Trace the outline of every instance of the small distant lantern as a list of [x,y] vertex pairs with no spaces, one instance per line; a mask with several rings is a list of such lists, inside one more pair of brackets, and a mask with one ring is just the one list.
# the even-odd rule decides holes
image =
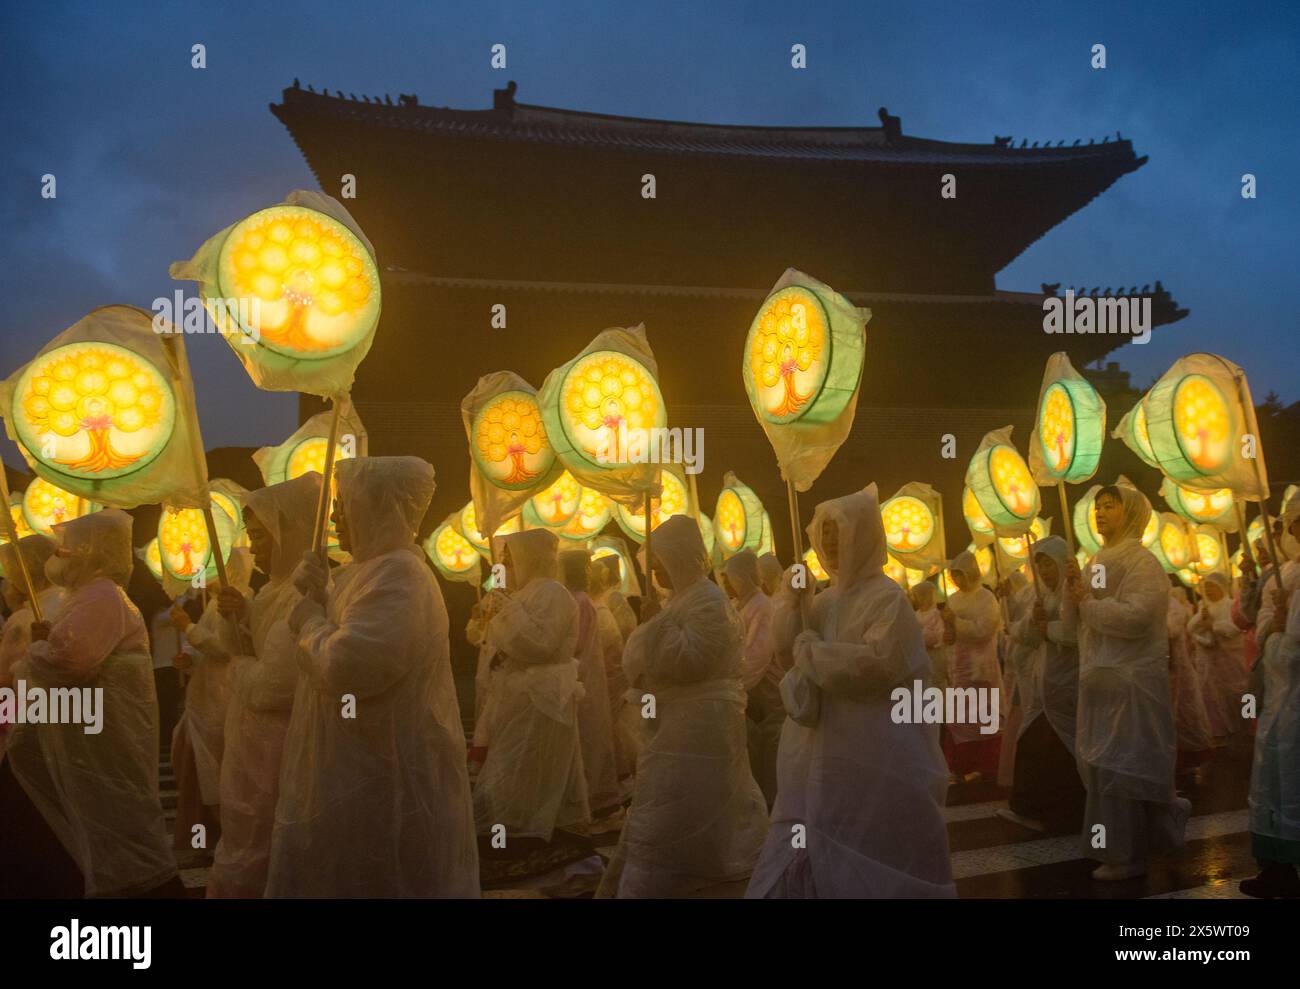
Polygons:
[[22,497],[21,510],[27,531],[53,537],[53,526],[83,516],[99,510],[100,506],[62,489],[39,477],[35,477]]
[[[181,582],[209,581],[215,578],[217,573],[214,549],[209,540],[209,534],[202,510],[190,508],[178,509],[164,508],[159,519],[158,538],[163,575]],[[211,500],[211,508],[217,537],[227,559],[237,533],[237,523],[231,513],[231,501],[214,495]]]
[[988,433],[971,460],[966,473],[966,482],[998,535],[1019,535],[1026,531],[1039,512],[1041,505],[1039,490],[1027,463],[1010,442],[1011,426]]
[[757,550],[762,538],[763,506],[755,493],[738,479],[732,471],[725,474],[723,486],[716,503],[713,524],[716,543],[721,550],[724,560],[746,549]]
[[478,583],[481,556],[472,544],[457,530],[455,513],[436,527],[423,544],[424,551],[435,567],[446,579],[465,582]]
[[1236,525],[1233,515],[1234,498],[1232,490],[1228,488],[1201,490],[1183,487],[1167,476],[1162,482],[1160,493],[1173,511],[1194,523],[1205,523],[1232,530]]
[[[690,499],[686,484],[676,472],[666,467],[661,472],[661,495],[651,501],[652,531],[673,516],[690,514]],[[644,504],[637,507],[629,507],[622,504],[615,504],[615,511],[620,528],[631,538],[639,543],[645,540],[645,513]]]

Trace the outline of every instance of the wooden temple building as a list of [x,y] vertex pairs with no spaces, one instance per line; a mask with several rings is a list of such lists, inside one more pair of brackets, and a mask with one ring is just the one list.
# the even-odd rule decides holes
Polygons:
[[[1023,452],[1046,357],[1064,348],[1081,371],[1128,341],[1126,336],[1051,336],[1043,331],[1043,301],[1059,284],[1024,292],[999,289],[996,274],[1039,238],[1145,162],[1128,139],[1026,148],[999,137],[987,144],[951,143],[904,135],[898,118],[881,113],[883,126],[798,128],[709,125],[578,112],[515,102],[515,84],[497,92],[491,109],[465,110],[421,105],[413,95],[384,100],[318,93],[294,83],[270,109],[288,130],[324,190],[338,197],[344,174],[355,176],[356,197],[344,201],[375,245],[383,273],[383,315],[372,351],[360,367],[353,394],[374,454],[417,453],[436,465],[440,484],[424,531],[468,500],[468,452],[458,404],[483,373],[512,369],[536,385],[604,328],[644,323],[657,358],[671,425],[705,428],[704,471],[698,481],[705,512],[711,513],[724,471],[733,470],[760,495],[775,521],[777,552],[789,563],[784,484],[746,398],[741,373],[743,341],[757,307],[787,266],[807,271],[873,311],[854,432],[802,505],[805,523],[816,500],[848,493],[875,479],[884,498],[909,480],[926,480],[950,495],[959,492],[967,460],[986,431],[1011,423]],[[1077,293],[1150,297],[1154,327],[1187,315],[1157,281],[1155,287],[1077,288]],[[955,496],[945,505],[950,555],[965,547],[966,535]],[[957,436],[957,459],[940,459],[941,436]],[[958,198],[941,198],[941,178],[956,176]],[[492,308],[506,306],[506,328],[491,328]],[[641,195],[646,174],[655,178],[655,199]],[[1044,499],[1044,514],[1055,514],[1055,499]]]

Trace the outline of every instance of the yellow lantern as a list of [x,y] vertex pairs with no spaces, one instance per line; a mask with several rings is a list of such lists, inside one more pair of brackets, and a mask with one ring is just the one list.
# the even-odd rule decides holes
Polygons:
[[556,481],[526,502],[524,510],[528,524],[550,528],[563,528],[581,508],[583,489],[569,471],[564,471]]
[[578,542],[586,541],[597,536],[610,520],[613,510],[613,502],[594,488],[582,487],[578,510],[558,533],[561,538]]
[[[673,515],[690,515],[690,499],[686,484],[675,470],[665,467],[661,474],[662,491],[660,497],[651,501],[652,531]],[[618,503],[615,507],[618,524],[628,536],[639,543],[645,540],[645,511],[643,505],[633,509]]]
[[481,557],[473,545],[457,530],[455,513],[434,529],[423,545],[426,554],[439,572],[448,580],[477,582]]
[[809,547],[804,554],[804,562],[808,570],[813,576],[817,582],[827,582],[831,579],[829,573],[824,569],[817,556],[815,549]]
[[53,537],[53,526],[98,511],[100,506],[64,490],[37,476],[30,484],[22,499],[22,512],[28,530]]

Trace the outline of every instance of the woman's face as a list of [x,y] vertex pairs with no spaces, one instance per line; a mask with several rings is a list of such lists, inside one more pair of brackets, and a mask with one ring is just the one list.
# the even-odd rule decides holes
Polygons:
[[1122,529],[1124,513],[1123,502],[1109,494],[1102,494],[1095,500],[1097,530],[1104,540],[1108,541],[1118,535]]
[[338,540],[340,549],[345,552],[351,552],[352,548],[349,529],[343,507],[341,497],[335,496],[331,513],[331,520],[334,525]]
[[1036,558],[1038,572],[1045,586],[1050,590],[1054,590],[1058,587],[1060,580],[1060,568],[1056,560],[1044,554],[1040,554]]
[[249,540],[250,550],[257,568],[266,574],[270,575],[275,545],[273,538],[270,532],[250,508],[244,507],[243,512],[245,527]]
[[828,520],[823,522],[822,529],[822,546],[824,559],[821,561],[824,567],[830,571],[837,571],[839,564],[839,552],[838,527],[835,522]]

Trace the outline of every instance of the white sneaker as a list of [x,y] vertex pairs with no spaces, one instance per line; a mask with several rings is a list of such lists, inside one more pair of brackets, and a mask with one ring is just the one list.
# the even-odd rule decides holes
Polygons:
[[1090,874],[1093,879],[1101,881],[1118,881],[1143,876],[1147,872],[1145,862],[1135,862],[1124,864],[1105,864],[1100,866]]
[[1009,808],[999,808],[996,812],[997,817],[1034,831],[1039,832],[1046,832],[1046,825],[1040,820],[1024,816],[1017,813]]

